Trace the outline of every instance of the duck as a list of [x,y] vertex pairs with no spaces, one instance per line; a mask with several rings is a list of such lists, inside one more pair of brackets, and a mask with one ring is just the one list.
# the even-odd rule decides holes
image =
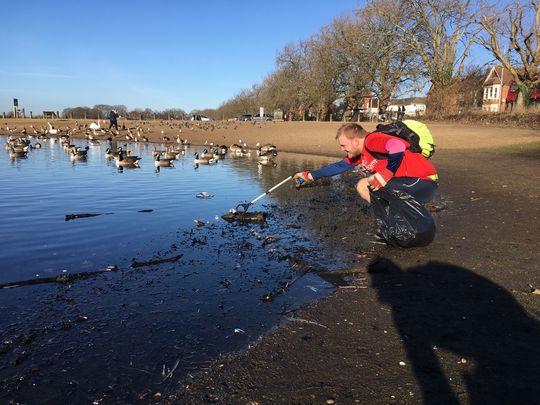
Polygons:
[[216,162],[216,160],[212,157],[211,156],[205,157],[200,157],[199,153],[197,152],[195,152],[194,157],[195,157],[194,162],[197,164],[212,164]]
[[171,167],[173,166],[174,158],[161,158],[161,154],[157,154],[155,157],[154,163],[155,167]]

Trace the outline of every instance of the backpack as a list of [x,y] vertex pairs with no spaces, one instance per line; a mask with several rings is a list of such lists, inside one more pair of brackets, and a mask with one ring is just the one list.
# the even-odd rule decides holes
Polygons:
[[408,119],[403,121],[396,121],[390,124],[378,124],[376,128],[376,132],[381,132],[390,135],[398,137],[407,141],[410,145],[409,150],[415,153],[420,153],[428,159],[432,157],[435,151],[435,146],[433,142],[433,138],[428,127],[424,124],[418,121]]

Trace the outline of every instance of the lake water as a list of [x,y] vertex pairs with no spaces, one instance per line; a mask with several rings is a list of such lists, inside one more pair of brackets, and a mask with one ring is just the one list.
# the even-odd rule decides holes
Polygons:
[[[0,400],[30,403],[149,403],[157,392],[167,395],[185,375],[201,372],[223,354],[248,347],[300,305],[330,293],[336,286],[312,274],[310,263],[329,269],[351,264],[351,250],[343,242],[351,231],[369,234],[369,227],[350,229],[344,214],[356,200],[335,200],[352,186],[341,180],[329,180],[320,187],[297,191],[288,182],[249,210],[261,210],[270,214],[265,224],[230,225],[219,217],[240,202],[247,202],[298,170],[319,167],[334,160],[327,158],[279,153],[276,167],[258,165],[256,158],[226,158],[216,165],[195,167],[192,154],[202,148],[190,147],[172,168],[155,169],[151,155],[153,144],[130,144],[133,155],[143,156],[139,168],[119,170],[105,155],[106,145],[89,145],[87,160],[73,162],[58,142],[42,141],[43,148],[31,150],[25,158],[11,159],[7,152],[0,153],[1,218],[0,283],[37,280],[85,272],[82,278],[65,283],[56,282],[0,289]],[[147,262],[173,258],[179,260],[133,268],[132,261]],[[83,213],[101,215],[66,221],[66,215]],[[195,197],[201,191],[210,194],[206,200]],[[102,272],[113,264],[118,271]],[[73,141],[76,145],[87,146],[85,141]],[[341,230],[343,237],[332,237]]]

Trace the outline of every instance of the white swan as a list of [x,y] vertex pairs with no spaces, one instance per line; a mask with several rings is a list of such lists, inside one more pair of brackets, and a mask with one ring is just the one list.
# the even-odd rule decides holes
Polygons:
[[98,121],[97,123],[93,122],[89,124],[89,128],[94,131],[99,129],[101,128],[100,125],[100,120],[98,117]]

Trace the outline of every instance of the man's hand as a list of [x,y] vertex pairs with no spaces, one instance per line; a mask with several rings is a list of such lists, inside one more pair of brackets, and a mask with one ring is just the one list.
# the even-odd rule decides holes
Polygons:
[[293,181],[296,188],[299,188],[306,185],[311,183],[314,181],[309,171],[305,171],[297,173],[293,176]]
[[389,180],[393,177],[393,173],[389,170],[385,168],[380,171],[375,173],[368,177],[368,182],[372,191],[377,191],[382,188],[384,188]]

